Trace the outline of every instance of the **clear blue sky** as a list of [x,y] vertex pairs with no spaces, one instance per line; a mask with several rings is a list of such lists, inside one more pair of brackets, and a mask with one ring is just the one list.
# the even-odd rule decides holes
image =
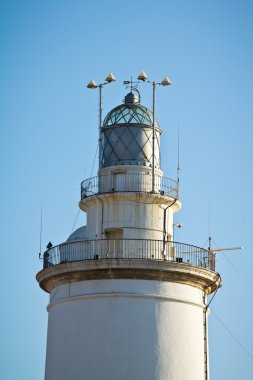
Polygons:
[[[182,210],[177,219],[185,226],[176,232],[176,240],[203,246],[209,235],[209,201],[211,206],[211,236],[218,246],[243,246],[245,250],[218,254],[217,268],[223,279],[223,286],[212,301],[209,330],[210,342],[210,368],[212,380],[252,380],[253,360],[243,349],[253,356],[252,257],[253,250],[252,231],[252,167],[253,113],[252,109],[253,67],[253,1],[168,1],[112,1],[63,1],[10,0],[1,2],[1,117],[1,233],[1,352],[0,379],[43,380],[46,342],[47,316],[46,308],[48,297],[40,290],[34,276],[41,267],[38,257],[39,250],[40,210],[43,207],[43,249],[50,239],[55,244],[64,241],[71,232],[78,210],[80,181],[90,176],[97,143],[98,105],[98,92],[86,90],[85,84],[92,78],[100,83],[111,70],[117,78],[117,82],[106,87],[104,93],[104,114],[122,101],[126,92],[122,82],[144,70],[152,80],[160,81],[166,73],[174,84],[168,88],[157,88],[157,116],[162,129],[162,167],[166,176],[175,178],[177,162],[177,129],[180,125],[181,196]],[[151,108],[152,95],[150,86],[140,85],[143,104]],[[215,315],[239,339],[240,345],[227,331]],[[77,226],[84,224],[84,215],[79,215]]]

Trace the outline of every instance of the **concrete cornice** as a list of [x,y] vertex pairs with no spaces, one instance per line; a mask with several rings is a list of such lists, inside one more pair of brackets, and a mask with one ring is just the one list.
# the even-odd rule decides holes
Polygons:
[[83,211],[87,211],[89,204],[95,203],[98,198],[104,201],[111,202],[120,201],[124,201],[140,202],[148,204],[156,204],[168,206],[173,204],[172,209],[173,207],[173,212],[178,212],[181,208],[181,202],[171,197],[165,195],[148,193],[142,192],[113,192],[115,193],[109,192],[111,193],[101,193],[93,195],[83,199],[79,202],[79,206]]
[[166,261],[161,261],[138,259],[131,260],[121,259],[104,259],[100,260],[89,260],[72,262],[59,264],[45,269],[37,273],[36,278],[41,288],[47,292],[50,293],[53,288],[66,283],[76,282],[88,280],[123,279],[128,279],[151,280],[172,282],[185,284],[191,286],[201,289],[208,295],[217,289],[221,283],[221,278],[219,274],[208,269],[191,265]]

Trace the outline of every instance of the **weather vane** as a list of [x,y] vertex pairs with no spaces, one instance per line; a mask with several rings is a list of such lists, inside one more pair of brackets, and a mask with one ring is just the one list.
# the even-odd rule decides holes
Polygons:
[[131,78],[131,80],[129,81],[124,81],[123,83],[125,86],[125,88],[130,88],[132,93],[134,91],[138,93],[139,97],[140,100],[140,97],[141,99],[140,94],[138,90],[138,85],[139,81],[135,81],[135,83],[132,79],[132,75]]

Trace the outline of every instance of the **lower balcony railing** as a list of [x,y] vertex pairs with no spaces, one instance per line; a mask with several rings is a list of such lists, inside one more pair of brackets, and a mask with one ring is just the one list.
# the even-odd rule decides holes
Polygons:
[[215,271],[215,254],[203,248],[187,244],[176,242],[157,240],[135,239],[104,239],[100,240],[87,240],[67,242],[51,248],[44,253],[43,260],[43,269],[62,263],[89,260],[114,259],[135,260],[135,259],[150,260],[157,260],[181,263],[203,267]]
[[[99,176],[86,179],[81,183],[81,200],[95,194],[100,194],[116,192],[139,192],[148,193],[152,192],[152,178],[151,174],[147,173],[128,173],[116,173],[104,175]],[[154,183],[154,189],[155,193],[164,195],[169,196],[175,199],[178,199],[179,191],[179,187],[178,182],[166,177],[161,177],[155,174]]]

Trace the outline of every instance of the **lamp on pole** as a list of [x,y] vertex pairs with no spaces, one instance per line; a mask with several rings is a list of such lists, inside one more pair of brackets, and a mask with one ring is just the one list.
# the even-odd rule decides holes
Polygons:
[[142,82],[152,83],[153,91],[153,100],[152,111],[153,115],[152,132],[152,193],[156,192],[155,191],[155,109],[156,103],[155,105],[156,95],[156,85],[160,85],[165,86],[171,85],[171,80],[166,75],[161,82],[150,81],[144,71],[141,71],[141,72],[137,78],[139,80],[144,81]]
[[92,89],[100,88],[99,89],[99,137],[98,141],[99,145],[99,170],[101,169],[102,161],[102,137],[101,139],[102,133],[102,90],[103,86],[112,82],[116,81],[116,79],[112,73],[111,71],[104,80],[106,81],[97,85],[95,81],[91,79],[87,85],[87,88]]

